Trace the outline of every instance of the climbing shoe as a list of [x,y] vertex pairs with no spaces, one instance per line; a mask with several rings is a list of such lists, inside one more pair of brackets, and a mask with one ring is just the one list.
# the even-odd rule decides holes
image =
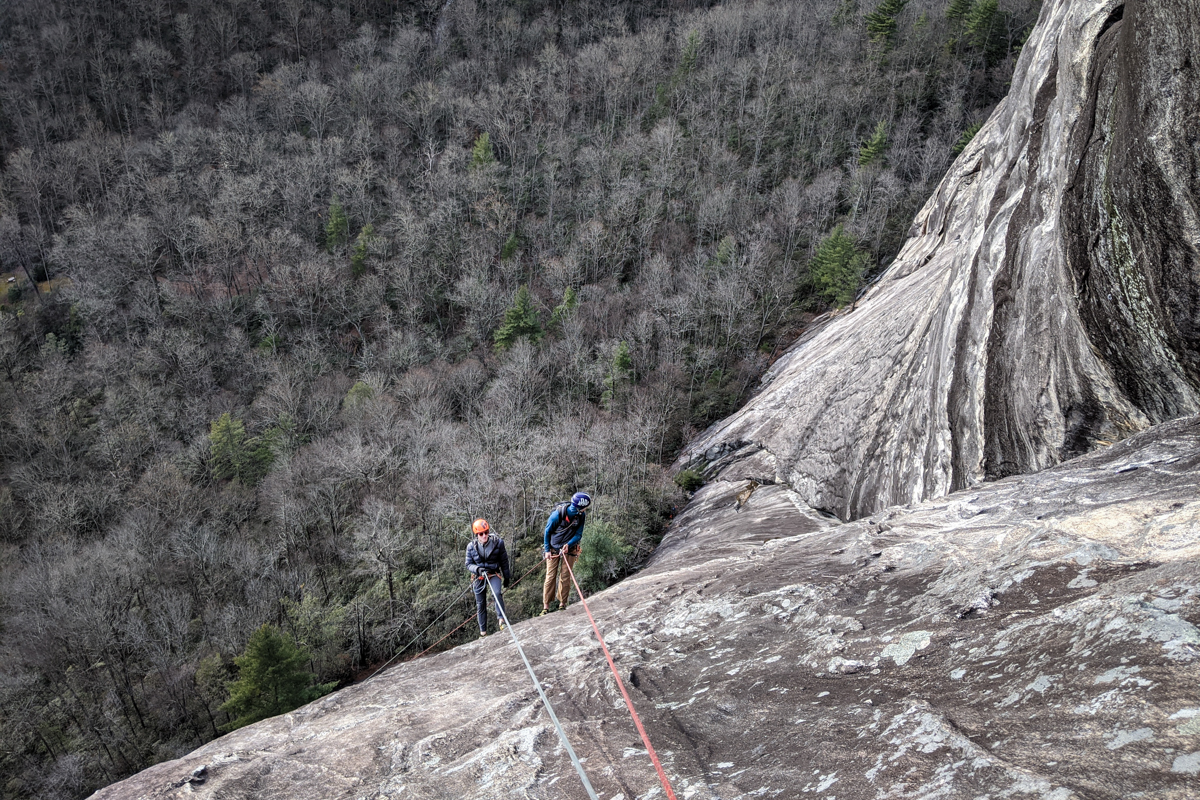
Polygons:
[[484,637],[487,636],[487,632],[485,630],[481,630],[479,634],[480,637]]
[[539,616],[544,616],[550,613],[550,609],[548,608],[543,608]]
[[498,630],[503,631],[506,627],[505,623],[501,621],[501,622],[498,623]]

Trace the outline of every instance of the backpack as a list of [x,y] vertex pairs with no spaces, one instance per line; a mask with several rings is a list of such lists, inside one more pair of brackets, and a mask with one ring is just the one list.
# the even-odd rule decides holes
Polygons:
[[586,511],[581,509],[575,516],[569,518],[570,522],[567,522],[568,518],[566,514],[567,507],[571,505],[570,501],[563,501],[556,504],[551,511],[551,517],[556,513],[559,514],[559,523],[551,533],[551,539],[553,540],[554,534],[563,528],[564,524],[573,530],[578,525],[582,525],[586,518]]

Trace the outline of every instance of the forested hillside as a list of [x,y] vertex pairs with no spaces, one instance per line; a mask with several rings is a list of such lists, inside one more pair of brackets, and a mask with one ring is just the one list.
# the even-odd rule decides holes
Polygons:
[[[315,683],[349,682],[417,638],[407,655],[435,642],[469,613],[467,602],[439,618],[468,585],[461,555],[471,518],[484,515],[510,543],[519,576],[540,560],[540,527],[552,504],[580,488],[596,495],[580,573],[596,589],[637,568],[684,494],[664,469],[687,438],[734,408],[812,314],[847,302],[897,252],[912,216],[957,151],[1004,93],[1018,47],[1038,11],[1033,0],[935,0],[622,3],[338,0],[9,2],[0,32],[0,570],[0,797],[72,798],[211,739],[247,711],[226,702],[248,640],[267,622],[301,647]],[[511,593],[515,618],[541,606],[536,574]]]

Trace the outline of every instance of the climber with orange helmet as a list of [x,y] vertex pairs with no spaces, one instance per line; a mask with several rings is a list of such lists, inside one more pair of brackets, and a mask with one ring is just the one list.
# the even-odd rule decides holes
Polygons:
[[503,630],[505,613],[502,597],[502,589],[507,586],[511,579],[509,560],[503,539],[492,533],[488,521],[481,518],[472,523],[472,540],[466,549],[466,567],[473,576],[472,585],[475,595],[480,636],[487,636],[487,618],[486,603],[489,581],[495,594],[499,627]]

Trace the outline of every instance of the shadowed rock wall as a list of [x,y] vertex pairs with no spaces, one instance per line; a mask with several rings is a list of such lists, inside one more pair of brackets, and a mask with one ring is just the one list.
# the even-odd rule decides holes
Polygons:
[[1078,164],[1066,191],[1063,219],[1068,260],[1076,282],[1079,307],[1091,342],[1110,369],[1119,388],[1154,422],[1194,412],[1196,387],[1200,382],[1200,225],[1196,214],[1200,188],[1200,61],[1200,16],[1194,3],[1159,2],[1118,6],[1109,16],[1096,42],[1097,57],[1088,78],[1085,112],[1069,147],[1070,162]]
[[1010,94],[960,157],[916,219],[908,242],[892,266],[855,309],[827,319],[807,334],[768,374],[765,388],[743,410],[707,431],[678,462],[707,469],[707,475],[786,482],[809,504],[850,520],[890,505],[935,497],[990,479],[1042,469],[1155,424],[1200,410],[1200,247],[1197,116],[1200,105],[1200,7],[1190,1],[1141,2],[1049,1],[1022,52]]

